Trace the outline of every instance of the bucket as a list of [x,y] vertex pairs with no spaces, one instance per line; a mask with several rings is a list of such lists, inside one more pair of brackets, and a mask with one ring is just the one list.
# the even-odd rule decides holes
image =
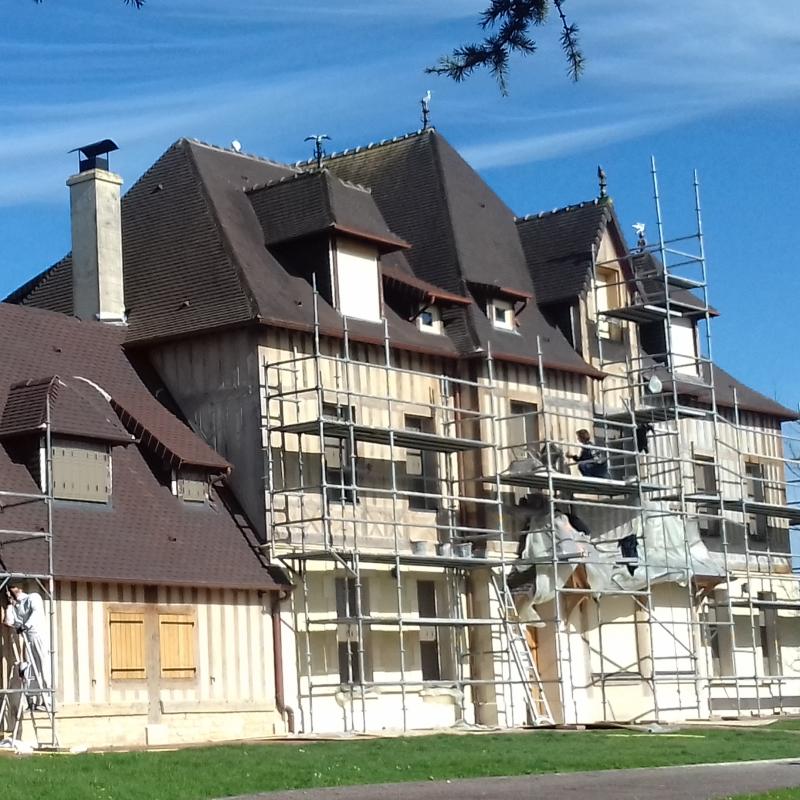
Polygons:
[[431,554],[431,543],[423,540],[410,540],[411,551],[413,555],[423,556]]
[[461,543],[453,544],[453,553],[455,557],[462,558],[470,558],[472,554],[472,543],[470,542]]
[[438,556],[445,557],[451,557],[452,553],[452,544],[448,542],[436,544],[436,552]]

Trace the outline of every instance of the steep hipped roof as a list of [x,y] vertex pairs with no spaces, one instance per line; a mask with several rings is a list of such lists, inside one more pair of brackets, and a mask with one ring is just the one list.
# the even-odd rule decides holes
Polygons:
[[[313,291],[307,280],[289,274],[265,245],[264,230],[245,190],[299,174],[298,170],[259,158],[184,139],[173,144],[124,196],[122,206],[124,282],[128,314],[127,345],[132,345],[252,323],[263,323],[299,330],[313,330]],[[10,301],[72,314],[71,260],[68,256],[9,296]],[[386,308],[389,335],[395,347],[453,356],[457,353],[447,337],[431,337]],[[382,343],[385,335],[381,324],[350,320],[349,334],[353,340]],[[320,329],[323,334],[342,337],[342,318],[323,299],[319,299]]]
[[79,378],[73,378],[66,381],[56,376],[27,380],[11,385],[0,420],[0,438],[43,432],[49,417],[51,433],[72,437],[94,439],[110,443],[129,444],[135,439],[123,426],[107,400],[102,396],[98,388]]
[[348,234],[374,242],[383,251],[390,251],[407,247],[406,243],[390,231],[377,208],[368,190],[360,186],[345,182],[323,169],[294,175],[246,191],[263,229],[265,243],[270,246],[329,231]]
[[[512,212],[438,132],[430,129],[394,140],[333,155],[325,160],[325,167],[345,179],[369,186],[375,201],[390,229],[413,246],[405,255],[415,275],[454,294],[472,298],[471,287],[477,285],[516,291],[521,296],[535,293],[517,234]],[[446,316],[447,330],[463,353],[467,354],[491,348],[496,357],[536,364],[539,343],[547,366],[592,375],[600,375],[577,355],[561,333],[547,323],[533,301],[516,316],[520,327],[514,332],[495,330],[477,302],[464,310],[452,309]]]
[[606,225],[611,218],[611,201],[597,199],[517,219],[517,228],[528,267],[535,289],[537,299],[540,305],[571,300],[582,294],[589,284],[592,268],[592,245],[598,245]]
[[[113,492],[109,504],[55,501],[53,519],[55,572],[58,578],[265,589],[275,586],[249,540],[226,509],[227,493],[212,490],[212,505],[184,503],[159,481],[147,462],[157,456],[143,444],[112,447]],[[46,392],[55,391],[54,414],[70,431],[82,436],[87,425],[102,423],[120,434],[122,421],[113,413],[112,401],[133,409],[184,454],[201,453],[207,462],[226,463],[182,423],[157,402],[135,373],[120,344],[125,331],[113,326],[75,320],[59,314],[0,303],[0,405],[19,419],[23,396],[31,401],[31,414],[21,428],[40,417],[40,401]],[[0,498],[0,527],[6,530],[44,530],[47,523],[44,504],[7,496]],[[0,547],[0,559],[7,570],[19,572],[44,571],[42,544],[5,536]],[[26,468],[11,461],[8,450],[0,446],[0,485],[5,492],[39,493],[38,486]],[[65,376],[80,374],[98,387],[74,378],[35,380],[36,371]]]

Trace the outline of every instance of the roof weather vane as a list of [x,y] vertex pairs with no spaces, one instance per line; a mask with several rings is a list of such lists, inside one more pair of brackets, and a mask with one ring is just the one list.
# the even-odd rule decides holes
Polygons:
[[603,199],[607,197],[607,181],[606,174],[602,166],[598,165],[597,171],[597,175],[599,180],[599,198]]
[[427,130],[430,126],[430,105],[432,94],[430,90],[428,90],[420,102],[422,111],[422,129]]
[[305,137],[304,141],[314,141],[314,156],[317,169],[321,169],[321,163],[325,153],[323,146],[323,141],[330,141],[331,137],[326,134],[316,134]]
[[638,222],[632,225],[633,228],[637,235],[637,247],[639,252],[643,252],[647,247],[647,242],[645,233],[646,229],[646,224]]

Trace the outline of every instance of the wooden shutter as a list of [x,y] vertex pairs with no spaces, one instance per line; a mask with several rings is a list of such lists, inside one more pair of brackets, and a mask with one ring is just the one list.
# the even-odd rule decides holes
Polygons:
[[140,680],[146,678],[145,653],[144,615],[139,613],[110,612],[109,617],[110,677],[114,680]]
[[161,678],[193,679],[196,675],[195,617],[188,614],[159,614],[159,625]]

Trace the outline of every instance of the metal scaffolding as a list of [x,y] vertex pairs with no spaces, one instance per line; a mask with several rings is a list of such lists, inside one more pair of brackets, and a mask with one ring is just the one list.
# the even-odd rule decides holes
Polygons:
[[[538,403],[512,403],[491,351],[475,361],[467,379],[447,359],[403,357],[392,348],[385,320],[383,348],[352,342],[345,317],[340,337],[322,336],[315,291],[313,335],[296,335],[292,353],[265,357],[262,366],[263,439],[271,555],[289,566],[298,580],[292,608],[298,655],[298,693],[303,731],[324,730],[314,719],[320,703],[336,702],[345,731],[367,731],[378,727],[367,709],[383,690],[399,692],[401,728],[412,728],[411,696],[451,697],[459,722],[517,726],[587,721],[583,702],[598,702],[603,719],[616,719],[611,697],[622,678],[647,685],[650,703],[638,716],[654,720],[762,710],[762,685],[800,679],[776,670],[774,648],[764,655],[781,616],[800,612],[800,583],[793,577],[786,525],[800,523],[800,509],[787,500],[787,472],[800,466],[781,431],[754,426],[741,410],[735,389],[731,406],[717,406],[699,183],[694,176],[696,229],[689,237],[665,238],[655,162],[652,171],[658,242],[651,246],[643,239],[623,259],[592,253],[594,332],[591,361],[607,375],[579,408],[553,387],[540,342],[532,385]],[[513,571],[529,570],[551,586],[536,622],[525,619],[508,580]],[[604,454],[605,475],[577,475],[565,469],[565,454],[582,427],[591,428],[593,447]],[[523,546],[532,532],[526,510],[534,497],[546,503],[548,554],[531,557]],[[580,513],[602,521],[566,555],[557,536],[562,517],[576,520]],[[386,679],[373,680],[371,640],[392,637],[397,666]],[[661,327],[662,352],[633,347],[629,324]],[[633,632],[637,646],[636,664],[618,663],[613,640],[620,625]],[[392,576],[392,611],[370,598],[368,578]],[[703,331],[703,347],[686,354],[679,330],[687,319]],[[682,604],[665,616],[658,602],[661,585],[681,586]],[[750,619],[750,670],[735,646],[743,615]],[[707,431],[712,450],[701,458],[690,445],[698,425]],[[605,583],[597,576],[627,568],[636,581]],[[633,558],[616,552],[631,535],[641,548]],[[614,597],[624,599],[627,615],[607,613]],[[703,561],[696,555],[711,541],[720,549]],[[683,530],[679,551],[667,533]],[[761,534],[778,519],[774,540]],[[617,282],[599,279],[611,269],[620,276]],[[327,593],[320,582],[333,578],[334,594]],[[749,455],[763,468],[747,472]],[[574,624],[579,608],[589,621]],[[749,594],[732,591],[746,582]]]
[[[0,593],[5,597],[11,583],[22,583],[33,588],[42,597],[49,633],[48,652],[41,652],[41,640],[33,632],[21,627],[17,630],[7,625],[2,626],[3,634],[2,661],[3,682],[0,689],[0,725],[6,737],[14,744],[20,740],[41,750],[52,750],[58,747],[56,728],[56,687],[57,680],[55,650],[56,625],[55,614],[55,591],[53,549],[53,501],[51,403],[47,394],[39,463],[41,493],[29,493],[7,490],[0,491],[0,503],[4,511],[12,511],[16,507],[44,504],[44,524],[34,530],[2,529],[3,569],[0,573]],[[19,557],[18,546],[29,547],[36,542],[44,546],[44,554],[40,550],[33,559],[43,567],[33,571],[8,570],[6,563],[13,563]]]

